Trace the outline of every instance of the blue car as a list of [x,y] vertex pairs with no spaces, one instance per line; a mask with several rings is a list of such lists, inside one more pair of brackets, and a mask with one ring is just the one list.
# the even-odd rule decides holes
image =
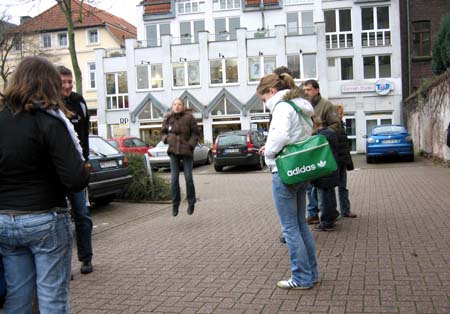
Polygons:
[[414,156],[413,141],[411,136],[404,126],[400,125],[380,125],[373,128],[369,136],[367,136],[366,149],[366,157],[367,163],[373,162],[376,158],[388,156],[395,156],[404,157],[409,161],[414,161]]

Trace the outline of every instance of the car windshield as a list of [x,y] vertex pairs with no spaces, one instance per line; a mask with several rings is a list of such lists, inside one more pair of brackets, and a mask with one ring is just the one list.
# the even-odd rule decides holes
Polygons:
[[156,146],[156,147],[161,148],[168,146],[168,144],[163,143],[165,142],[160,141]]
[[230,134],[228,135],[219,136],[218,142],[218,146],[223,146],[242,145],[246,145],[247,140],[246,135]]
[[119,145],[117,141],[113,140],[108,140],[107,142],[113,146],[117,149],[119,149]]
[[400,126],[380,126],[382,127],[377,127],[373,129],[372,133],[375,135],[383,134],[402,133],[407,133],[406,129],[404,127]]
[[114,155],[119,154],[119,151],[112,146],[106,141],[103,139],[99,137],[90,137],[89,140],[89,145],[91,152],[91,153],[101,155]]

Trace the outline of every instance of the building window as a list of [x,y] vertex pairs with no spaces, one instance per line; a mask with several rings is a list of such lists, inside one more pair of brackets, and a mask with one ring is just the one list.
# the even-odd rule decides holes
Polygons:
[[363,47],[380,46],[385,46],[391,44],[391,37],[389,17],[389,9],[388,5],[383,7],[379,7],[361,8],[362,24],[362,31],[361,38]]
[[205,10],[205,1],[201,0],[179,0],[178,3],[178,13],[181,14],[195,13],[200,12],[204,12]]
[[42,34],[41,37],[41,47],[47,49],[52,47],[52,35],[50,34]]
[[198,60],[193,62],[173,63],[173,87],[179,87],[200,86],[200,73],[199,64]]
[[87,31],[88,40],[88,44],[98,44],[99,42],[99,36],[98,29],[92,29]]
[[227,40],[236,40],[236,29],[240,27],[240,18],[238,17],[232,17],[228,18],[219,18],[214,20],[215,28],[215,37],[216,41]]
[[147,47],[153,47],[160,46],[161,44],[161,36],[166,35],[170,35],[170,24],[168,23],[162,23],[160,24],[152,24],[146,25],[146,33]]
[[308,3],[312,3],[315,1],[313,0],[286,0],[284,1],[285,5],[304,4]]
[[263,56],[259,57],[249,57],[248,59],[249,79],[250,82],[259,81],[261,77],[265,76],[264,75],[272,73],[273,71],[276,67],[276,57],[272,56]]
[[328,49],[339,48],[349,48],[353,47],[353,38],[351,22],[351,9],[342,9],[340,10],[332,10],[324,11],[325,20],[326,28],[326,46]]
[[216,60],[210,60],[210,81],[212,85],[217,84],[225,84],[238,83],[238,59],[220,59]]
[[205,23],[202,19],[201,21],[192,21],[180,22],[180,38],[181,38],[180,42],[183,44],[195,42],[198,42],[198,32],[206,30],[205,29]]
[[413,57],[420,57],[427,56],[427,57],[431,56],[431,40],[430,42],[431,37],[430,33],[431,33],[430,21],[418,21],[416,22],[412,22],[412,27],[413,47],[412,51],[413,53]]
[[241,6],[241,1],[239,0],[213,0],[213,10],[215,11],[220,10],[235,9],[239,9]]
[[57,36],[57,41],[58,47],[64,48],[62,47],[68,47],[68,36],[67,32],[62,32],[64,33],[58,33]]
[[312,11],[304,11],[302,12],[291,12],[287,13],[287,31],[288,35],[295,35],[304,34],[302,35],[310,34],[314,34],[314,30],[313,13]]
[[351,143],[351,152],[356,152],[356,119],[353,117],[344,117],[345,128],[346,134],[347,132],[348,139]]
[[21,52],[23,47],[22,37],[18,36],[14,39],[14,43],[13,50],[16,52]]
[[304,80],[308,79],[317,78],[316,54],[297,54],[293,55],[287,55],[287,66],[292,72],[294,79]]
[[391,61],[389,55],[385,55],[383,56],[368,56],[363,58],[364,68],[364,79],[381,78],[386,78],[391,77]]
[[88,89],[96,89],[96,66],[95,62],[88,62],[87,66],[88,70]]
[[231,103],[229,103],[227,98],[223,97],[221,101],[217,104],[211,113],[212,116],[216,116],[235,115],[240,115],[240,110]]
[[106,88],[106,95],[107,109],[112,110],[118,110],[125,109],[129,108],[128,95],[127,76],[127,72],[119,72],[117,73],[109,73],[105,74]]
[[137,76],[137,90],[159,89],[163,88],[163,79],[162,64],[152,64],[150,65],[138,65],[136,70]]
[[341,80],[353,80],[353,58],[349,57],[351,58],[342,58],[340,59],[341,63]]

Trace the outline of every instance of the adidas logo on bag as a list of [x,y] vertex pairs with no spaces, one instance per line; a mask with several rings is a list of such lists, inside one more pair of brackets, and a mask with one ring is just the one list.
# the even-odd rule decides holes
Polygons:
[[316,170],[316,168],[314,164],[310,164],[312,165],[305,165],[300,168],[301,167],[298,167],[292,170],[288,170],[287,173],[287,174],[289,177],[297,175],[303,173],[314,171]]
[[317,162],[317,166],[320,168],[322,168],[326,166],[326,161],[322,160],[318,163]]

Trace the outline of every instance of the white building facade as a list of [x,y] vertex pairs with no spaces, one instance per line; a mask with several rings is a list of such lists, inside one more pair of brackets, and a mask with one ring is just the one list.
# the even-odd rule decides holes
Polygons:
[[385,1],[359,0],[266,0],[262,1],[226,0],[166,0],[153,4],[150,0],[137,7],[138,23],[138,40],[128,39],[123,56],[109,56],[106,50],[98,49],[96,55],[99,106],[98,111],[98,134],[105,137],[132,135],[148,140],[158,138],[164,113],[168,111],[174,99],[180,97],[194,113],[202,129],[203,141],[211,143],[221,131],[236,129],[251,129],[268,130],[269,113],[255,93],[260,78],[280,66],[288,66],[298,85],[308,79],[317,79],[322,96],[344,106],[347,131],[352,141],[352,151],[365,152],[365,134],[376,124],[401,123],[401,62],[399,5],[398,0]]

